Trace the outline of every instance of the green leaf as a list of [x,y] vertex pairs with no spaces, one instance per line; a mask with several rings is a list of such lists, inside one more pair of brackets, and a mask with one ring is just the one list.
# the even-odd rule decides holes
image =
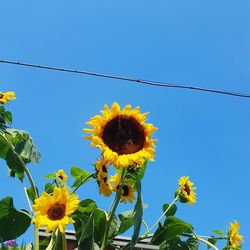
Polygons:
[[224,236],[224,232],[221,230],[214,230],[211,232],[213,232],[218,235],[223,236]]
[[50,173],[48,174],[43,178],[50,179],[55,179],[56,178],[56,174],[54,173]]
[[6,157],[6,162],[10,170],[12,170],[14,174],[14,177],[16,174],[18,178],[22,181],[24,177],[24,169],[22,164],[16,153],[11,150],[9,150]]
[[46,193],[52,194],[55,186],[50,183],[46,183],[45,185],[45,189],[44,187]]
[[115,215],[114,215],[111,221],[108,234],[108,238],[109,242],[112,242],[115,236],[117,236],[119,228],[120,228],[120,222]]
[[[212,238],[208,238],[208,242],[209,242],[214,245],[216,244],[218,240],[216,239],[212,236],[210,237]],[[209,249],[212,247],[208,246],[208,250]]]
[[181,235],[181,234],[188,233],[192,233],[192,225],[181,220],[175,217],[171,216],[167,217],[163,225],[164,226],[159,226],[155,233],[154,233],[151,243],[154,244],[158,245],[164,242],[165,241],[167,241],[175,239]]
[[[90,180],[91,178],[86,179],[87,178],[90,174],[89,172],[81,169],[81,168],[74,166],[72,166],[70,172],[71,176],[76,179],[73,185],[72,186],[72,187],[76,187],[81,183],[83,184]],[[87,180],[84,181],[84,180],[85,179]]]
[[136,189],[138,194],[137,197],[137,199],[134,210],[134,230],[132,238],[130,244],[131,247],[134,247],[138,239],[140,231],[142,221],[143,213],[143,209],[141,193],[141,182],[136,176],[135,181]]
[[199,246],[199,242],[193,237],[188,238],[186,241],[182,241],[178,236],[177,238],[167,241],[166,241],[159,245],[160,250],[198,250]]
[[134,211],[132,210],[128,210],[130,211],[126,211],[118,215],[119,218],[121,223],[120,222],[120,227],[118,231],[118,233],[119,235],[124,233],[133,226],[134,222]]
[[165,215],[168,216],[174,216],[177,210],[177,206],[174,204],[170,207],[170,209],[169,206],[169,204],[164,204],[163,207],[163,213],[168,209],[168,207],[169,209],[167,212]]
[[13,199],[10,197],[5,197],[4,199],[0,200],[0,241],[3,242],[8,240],[15,239],[21,235],[24,234],[30,225],[31,221],[31,218],[27,211],[21,210],[19,211],[14,208],[13,203]]
[[107,221],[107,216],[105,211],[101,209],[97,208],[94,212],[94,238],[95,242],[101,245],[102,239],[103,241],[103,236],[104,234]]
[[12,116],[11,112],[7,111],[3,114],[3,118],[5,122],[5,124],[11,125],[12,123]]
[[[32,202],[33,204],[35,200],[36,199],[34,191],[32,187],[28,188],[27,187],[26,191],[29,198]],[[38,194],[38,190],[36,186],[36,188]]]
[[14,147],[15,152],[17,153],[24,159],[25,163],[30,163],[30,162],[34,163],[38,163],[40,158],[40,154],[38,150],[34,144],[32,139],[27,131],[14,129],[6,129],[6,131]]
[[138,179],[141,180],[143,179],[145,172],[147,167],[148,161],[149,160],[145,159],[144,164],[142,166],[141,165],[137,174]]
[[0,153],[0,158],[4,159],[5,160],[6,160],[7,154],[9,150],[9,146],[2,137],[1,134],[5,133],[0,131],[0,150],[1,148]]

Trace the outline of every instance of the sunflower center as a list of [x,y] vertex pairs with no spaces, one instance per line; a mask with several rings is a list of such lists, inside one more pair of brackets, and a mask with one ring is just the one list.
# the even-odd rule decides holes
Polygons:
[[123,192],[124,193],[121,195],[126,196],[129,194],[129,187],[125,185],[122,187]]
[[121,115],[116,117],[107,123],[103,131],[102,138],[104,142],[108,147],[119,155],[136,153],[143,148],[145,141],[145,136],[144,129],[138,121],[133,118],[128,116]]
[[185,184],[184,187],[184,189],[189,196],[190,194],[190,189],[188,184]]
[[58,220],[62,219],[65,215],[66,206],[63,204],[54,204],[56,205],[51,206],[47,213],[48,214],[48,218],[51,220]]
[[1,100],[4,96],[4,94],[0,94],[0,98]]

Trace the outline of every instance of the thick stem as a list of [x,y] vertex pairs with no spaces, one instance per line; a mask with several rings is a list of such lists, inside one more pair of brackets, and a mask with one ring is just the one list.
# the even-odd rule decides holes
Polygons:
[[120,199],[122,192],[122,187],[124,178],[126,174],[126,170],[124,167],[122,170],[120,183],[114,202],[114,206],[113,204],[112,209],[108,214],[108,220],[106,224],[104,235],[102,243],[101,250],[104,250],[106,246],[108,238],[109,228],[111,223],[117,207],[120,201]]
[[66,240],[65,233],[61,233],[62,241],[62,248],[63,246],[62,250],[67,250],[67,244]]
[[152,232],[152,229],[156,226],[157,226],[160,221],[170,209],[175,202],[178,201],[179,197],[179,196],[178,194],[175,198],[165,211],[154,224],[148,231],[148,234],[151,230]]
[[34,250],[39,250],[39,228],[36,228],[35,226],[34,231]]
[[195,231],[193,231],[194,237],[198,240],[204,243],[211,248],[215,250],[219,250],[217,247],[208,241],[202,238],[198,235],[197,235]]

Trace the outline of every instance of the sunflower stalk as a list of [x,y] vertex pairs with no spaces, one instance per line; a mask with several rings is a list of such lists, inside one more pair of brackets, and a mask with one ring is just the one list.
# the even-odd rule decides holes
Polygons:
[[[22,166],[25,173],[26,174],[29,181],[34,194],[35,199],[39,198],[38,193],[36,186],[29,170],[21,156],[17,153],[16,152],[14,147],[12,143],[8,137],[9,136],[5,133],[0,133],[1,136],[9,146],[12,151],[16,156]],[[34,230],[34,250],[39,250],[39,230],[40,229],[36,228]]]
[[179,194],[177,194],[177,195],[170,205],[168,207],[159,218],[149,230],[143,235],[144,237],[144,235],[147,236],[147,234],[151,232],[154,228],[154,227],[158,225],[158,224],[161,220],[166,214],[174,204],[176,202],[179,200]]
[[108,220],[106,224],[104,235],[101,248],[100,250],[104,250],[107,244],[108,238],[109,228],[116,210],[120,201],[121,196],[122,192],[123,182],[126,175],[126,170],[124,167],[122,170],[121,177],[121,181],[117,192],[113,203],[115,205],[111,206],[111,210],[108,213]]
[[209,247],[215,250],[220,250],[218,248],[207,240],[206,240],[195,233],[195,231],[193,231],[194,237],[199,241],[203,242],[204,243]]

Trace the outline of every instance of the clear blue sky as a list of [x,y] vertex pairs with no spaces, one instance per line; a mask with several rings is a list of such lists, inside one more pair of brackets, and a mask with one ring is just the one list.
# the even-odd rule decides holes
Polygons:
[[[143,112],[150,111],[148,121],[159,128],[154,137],[159,139],[157,144],[156,161],[149,164],[143,184],[143,201],[150,206],[145,211],[145,218],[150,225],[159,217],[162,203],[171,202],[180,176],[189,175],[197,187],[197,202],[194,206],[180,205],[177,216],[192,223],[198,234],[209,235],[213,229],[226,230],[230,221],[235,219],[241,223],[241,232],[245,238],[244,249],[250,249],[250,212],[249,193],[250,159],[250,99],[241,98],[183,90],[151,87],[118,81],[0,64],[0,91],[14,90],[18,99],[7,106],[14,114],[13,127],[29,130],[42,155],[40,166],[29,166],[40,189],[46,180],[42,177],[63,167],[67,172],[73,164],[90,171],[98,153],[83,137],[82,129],[90,117],[98,113],[105,103],[111,105],[114,100],[123,106],[129,103],[133,106],[140,105]],[[194,83],[200,86],[250,93],[250,14],[250,1],[214,0],[200,1],[196,0],[142,1],[94,1],[15,1],[0,3],[0,57],[4,59],[93,71],[132,77],[179,83]],[[4,162],[0,160],[1,172],[1,198],[7,195],[13,195],[17,208],[28,208],[18,180],[8,178]],[[107,208],[111,200],[99,196],[96,184],[92,182],[83,187],[78,194],[83,199],[91,197],[97,201],[100,207]],[[124,210],[131,207],[123,206]]]

